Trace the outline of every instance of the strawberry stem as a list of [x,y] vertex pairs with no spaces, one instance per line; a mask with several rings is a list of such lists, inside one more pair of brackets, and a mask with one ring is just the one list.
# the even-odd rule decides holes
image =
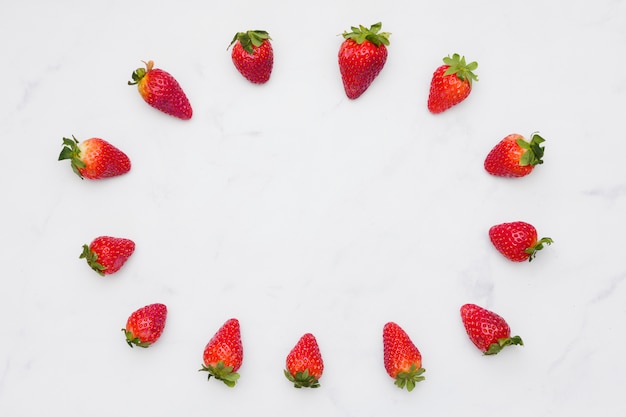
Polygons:
[[365,40],[369,41],[378,47],[381,45],[390,45],[389,36],[392,34],[388,32],[379,32],[382,27],[382,23],[379,22],[372,25],[369,29],[361,25],[358,27],[351,27],[351,32],[345,32],[341,35],[346,39],[350,39],[359,44],[363,43]]
[[137,337],[133,337],[133,336],[132,332],[125,330],[127,329],[121,328],[122,332],[124,332],[126,339],[128,345],[132,348],[135,346],[146,348],[150,346],[152,344],[149,342],[143,342]]
[[250,54],[254,54],[254,47],[260,47],[265,40],[272,40],[268,32],[261,30],[248,30],[250,31],[236,33],[232,40],[227,49],[228,49],[237,41],[239,41],[244,50]]
[[297,372],[293,376],[288,370],[284,370],[284,373],[288,380],[294,383],[294,387],[297,388],[307,387],[312,388],[316,388],[320,387],[319,380],[314,376],[309,373],[309,369],[308,368],[303,371]]
[[528,259],[530,263],[533,260],[536,255],[537,251],[542,250],[545,244],[546,245],[550,246],[553,242],[554,241],[550,238],[544,237],[536,242],[535,244],[525,250],[525,254],[526,253],[530,255]]
[[71,160],[71,166],[73,171],[82,179],[84,178],[79,170],[85,168],[85,163],[81,159],[81,152],[78,146],[79,142],[73,135],[72,139],[68,138],[63,138],[63,144],[64,146],[60,154],[58,159],[59,161],[67,159]]
[[406,388],[410,392],[415,388],[415,384],[426,379],[423,375],[425,371],[424,367],[418,369],[416,365],[412,364],[410,370],[403,372],[399,372],[396,376],[395,385],[401,389]]
[[128,81],[128,85],[135,85],[139,83],[145,76],[146,74],[152,70],[154,66],[154,62],[151,60],[147,61],[149,62],[142,61],[146,66],[146,68],[138,68],[132,73],[131,78],[132,76],[132,81]]
[[236,383],[240,376],[237,372],[233,372],[233,366],[225,366],[224,361],[220,361],[213,365],[203,365],[199,372],[207,372],[209,373],[208,377],[209,381],[212,375],[216,380],[220,380],[225,383],[229,387],[234,387]]
[[96,252],[91,250],[87,244],[83,244],[83,252],[80,254],[79,259],[85,259],[90,267],[100,275],[104,277],[104,272],[107,268],[101,264],[97,262],[98,256]]
[[444,72],[444,76],[456,74],[457,77],[462,81],[468,81],[471,87],[472,81],[478,81],[478,77],[472,72],[477,69],[478,65],[476,61],[467,64],[464,56],[460,56],[459,54],[455,53],[451,58],[450,56],[443,58],[443,63],[450,67]]
[[504,347],[512,345],[523,345],[523,342],[520,336],[513,336],[515,337],[503,338],[498,340],[497,342],[490,345],[488,350],[483,354],[487,355],[493,355],[499,353]]
[[544,154],[544,147],[540,146],[545,140],[535,132],[531,136],[531,140],[532,141],[528,142],[521,138],[516,141],[519,147],[525,150],[520,159],[519,166],[537,165],[543,163],[542,158]]

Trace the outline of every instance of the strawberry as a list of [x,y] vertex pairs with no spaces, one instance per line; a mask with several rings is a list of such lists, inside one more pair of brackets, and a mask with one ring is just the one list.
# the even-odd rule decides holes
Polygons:
[[365,92],[382,70],[386,62],[388,53],[386,46],[389,45],[389,39],[390,33],[384,32],[379,33],[382,26],[380,22],[372,25],[369,29],[363,26],[351,27],[351,32],[343,32],[344,40],[339,48],[338,59],[339,67],[346,95],[350,99],[355,99],[359,97]]
[[527,142],[523,136],[518,134],[510,134],[500,141],[488,154],[484,162],[484,167],[487,172],[495,176],[508,177],[522,177],[531,173],[535,166],[543,163],[542,158],[544,154],[544,147],[540,146],[545,140],[535,132],[531,137],[531,141]]
[[389,322],[384,325],[383,331],[384,365],[389,376],[395,379],[395,385],[402,389],[406,387],[408,391],[412,391],[415,387],[415,383],[426,379],[422,374],[426,371],[422,366],[422,358],[420,353],[407,334],[399,325],[393,322]]
[[125,335],[127,343],[131,348],[135,346],[146,348],[159,339],[165,327],[167,312],[167,308],[164,304],[154,303],[143,307],[133,312],[127,320],[126,327],[122,329]]
[[246,32],[240,32],[236,33],[229,47],[233,46],[231,57],[236,69],[249,81],[256,84],[262,84],[268,81],[272,72],[274,55],[268,32],[260,30],[251,30]]
[[73,135],[72,138],[63,138],[63,148],[58,159],[59,161],[69,159],[73,170],[80,178],[99,179],[117,176],[127,173],[131,167],[131,163],[129,157],[120,150],[103,139],[97,138],[90,138],[79,143]]
[[132,75],[132,81],[128,81],[128,85],[137,85],[141,97],[151,106],[167,114],[186,120],[192,117],[192,108],[188,99],[183,90],[177,81],[172,75],[165,71],[160,69],[154,68],[154,62],[150,60],[146,64],[146,68],[137,68]]
[[443,58],[444,65],[439,66],[434,73],[431,82],[428,100],[428,108],[430,112],[435,114],[440,113],[461,102],[467,98],[471,91],[472,85],[472,81],[478,81],[477,77],[473,72],[478,66],[477,62],[466,63],[465,58],[453,53],[452,57]]
[[240,375],[236,372],[241,366],[243,359],[243,348],[241,340],[239,320],[232,318],[225,322],[222,326],[209,341],[204,350],[203,359],[204,364],[199,371],[205,371],[209,373],[209,380],[212,376],[222,381],[229,387],[234,387]]
[[293,383],[295,388],[300,388],[304,387],[317,388],[320,386],[319,381],[322,375],[324,366],[321,354],[316,339],[310,332],[302,336],[286,358],[286,369],[284,372],[285,376]]
[[461,307],[460,312],[463,324],[470,339],[476,347],[487,355],[497,354],[505,347],[511,345],[524,345],[520,336],[510,337],[510,327],[503,318],[493,312],[473,304],[466,304]]
[[135,244],[132,240],[107,236],[101,236],[94,239],[89,246],[83,244],[83,251],[79,257],[80,259],[84,258],[92,269],[102,276],[115,273],[120,269],[132,254],[135,248]]
[[543,249],[544,244],[549,245],[553,243],[553,240],[549,238],[543,238],[538,241],[536,228],[527,222],[517,221],[516,222],[504,223],[492,226],[489,230],[489,237],[496,249],[511,261],[520,262],[527,260],[532,261],[536,255],[537,251]]

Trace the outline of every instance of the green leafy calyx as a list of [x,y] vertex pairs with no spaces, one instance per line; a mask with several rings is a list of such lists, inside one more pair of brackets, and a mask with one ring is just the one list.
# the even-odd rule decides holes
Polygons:
[[272,40],[268,32],[261,30],[248,30],[250,31],[236,33],[232,40],[227,49],[231,47],[236,41],[239,41],[244,50],[250,54],[254,54],[254,47],[260,47],[265,40]]
[[455,53],[450,58],[450,56],[443,58],[443,63],[450,67],[444,72],[444,76],[452,75],[455,74],[460,80],[464,81],[468,80],[470,87],[473,81],[478,81],[478,77],[473,72],[478,68],[478,63],[474,61],[468,64],[466,62],[465,57]]
[[346,39],[354,40],[357,44],[362,44],[365,40],[369,41],[378,47],[381,45],[390,45],[389,36],[392,34],[388,32],[380,32],[383,23],[379,22],[372,25],[369,29],[361,25],[358,27],[351,27],[351,32],[346,31],[341,35]]
[[224,361],[220,361],[215,365],[203,365],[199,372],[209,372],[208,379],[210,379],[212,375],[215,379],[220,380],[225,383],[229,387],[234,387],[236,383],[240,376],[237,372],[233,372],[233,366],[225,366]]
[[149,62],[143,61],[146,66],[145,68],[138,68],[132,73],[131,78],[132,76],[132,81],[128,81],[128,85],[135,85],[139,83],[153,68],[155,63],[151,60],[147,61]]
[[530,263],[533,260],[536,255],[536,253],[544,248],[544,245],[550,245],[554,242],[551,238],[545,237],[539,240],[533,245],[525,250],[526,253],[530,255],[528,259]]
[[415,387],[416,383],[425,380],[423,374],[426,370],[423,368],[417,368],[416,364],[412,364],[410,369],[408,371],[400,372],[396,375],[395,385],[402,389],[406,388],[410,393]]
[[540,146],[545,140],[540,136],[536,133],[532,133],[531,140],[532,141],[528,142],[523,139],[518,139],[516,142],[519,147],[525,150],[521,157],[519,162],[520,166],[537,165],[543,163],[542,157],[544,156],[544,147]]
[[515,337],[503,338],[499,339],[496,343],[491,344],[486,352],[483,353],[486,355],[493,355],[499,353],[504,347],[512,345],[523,345],[523,342],[520,336],[513,336]]
[[85,259],[90,267],[100,275],[104,277],[104,270],[107,268],[101,264],[97,261],[98,257],[97,253],[91,250],[86,243],[83,247],[83,251],[79,257],[79,259]]
[[284,370],[284,373],[287,379],[293,383],[295,388],[309,387],[310,388],[318,388],[320,385],[318,380],[315,376],[310,374],[308,368],[303,371],[297,372],[293,376],[288,370]]
[[132,348],[136,346],[143,348],[147,348],[152,344],[149,342],[142,342],[139,337],[135,337],[132,332],[129,331],[124,328],[123,327],[122,331],[125,335],[127,344]]
[[63,144],[64,146],[60,154],[58,159],[59,161],[67,159],[71,160],[71,166],[74,172],[82,179],[83,177],[79,169],[85,168],[86,164],[82,161],[80,148],[78,146],[78,141],[73,135],[72,138],[63,138]]

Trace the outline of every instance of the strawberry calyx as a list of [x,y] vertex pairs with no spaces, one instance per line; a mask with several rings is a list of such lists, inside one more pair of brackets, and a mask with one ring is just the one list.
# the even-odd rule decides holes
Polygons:
[[416,364],[412,364],[410,370],[406,371],[399,372],[396,376],[395,385],[402,389],[406,388],[410,392],[415,388],[415,384],[426,379],[423,375],[425,368],[417,368]]
[[525,150],[520,159],[519,164],[521,166],[535,165],[542,164],[543,162],[542,158],[544,154],[544,147],[540,146],[545,140],[535,132],[531,136],[531,140],[532,141],[528,142],[521,138],[516,141],[517,145],[521,148]]
[[537,251],[542,250],[545,244],[546,245],[550,246],[553,242],[552,238],[544,237],[539,240],[534,244],[528,248],[527,248],[523,251],[529,255],[528,259],[530,263],[534,258],[536,255]]
[[151,343],[146,341],[142,342],[139,337],[135,337],[132,332],[123,328],[121,329],[125,334],[126,340],[128,345],[132,348],[136,346],[144,348],[150,347]]
[[210,379],[212,375],[215,379],[220,380],[225,383],[229,387],[234,387],[236,383],[240,376],[239,374],[233,371],[233,366],[226,366],[224,361],[220,360],[214,365],[203,365],[199,372],[209,372],[208,379]]
[[504,347],[512,345],[523,345],[523,342],[520,336],[515,336],[511,337],[498,339],[497,342],[490,345],[487,351],[484,352],[484,355],[493,355],[499,353]]
[[320,386],[318,378],[310,373],[308,368],[303,371],[296,372],[294,375],[287,370],[284,370],[284,373],[288,380],[294,383],[294,387],[297,388],[307,387],[312,388],[317,388]]
[[472,81],[478,81],[478,77],[472,72],[478,68],[478,63],[474,61],[468,64],[466,62],[465,57],[456,53],[451,56],[443,58],[443,61],[448,67],[444,73],[444,76],[452,75],[454,74],[462,81],[468,81],[471,87]]
[[71,160],[71,166],[73,171],[82,179],[84,178],[80,170],[86,168],[86,164],[82,161],[80,148],[78,146],[79,142],[73,135],[72,138],[63,138],[63,144],[64,146],[60,154],[58,159],[59,161],[67,159]]
[[254,47],[260,47],[265,40],[272,40],[268,32],[261,30],[248,30],[250,31],[236,33],[232,40],[227,49],[228,49],[237,41],[239,41],[244,50],[250,54],[254,54]]
[[132,81],[128,81],[128,85],[135,85],[139,83],[154,67],[154,63],[151,59],[147,62],[145,61],[141,61],[147,66],[144,68],[137,68],[132,74]]
[[95,271],[102,276],[104,276],[104,272],[107,268],[98,262],[97,263],[98,256],[96,252],[91,250],[87,244],[83,244],[83,252],[80,254],[79,259],[85,259],[90,267]]
[[378,47],[381,45],[390,45],[389,36],[392,34],[388,32],[380,32],[383,23],[379,22],[372,25],[369,29],[361,25],[359,27],[351,26],[351,32],[344,31],[342,35],[345,40],[349,39],[354,41],[358,44],[362,44],[365,40],[369,41]]

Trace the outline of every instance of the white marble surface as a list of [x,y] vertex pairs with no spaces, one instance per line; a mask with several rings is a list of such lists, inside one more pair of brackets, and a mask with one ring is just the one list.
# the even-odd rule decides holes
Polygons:
[[[626,171],[624,164],[626,1],[589,1],[466,2],[362,1],[362,8],[348,1],[288,2],[121,1],[81,2],[3,1],[0,22],[2,90],[0,125],[4,156],[0,169],[2,195],[0,314],[0,416],[82,416],[180,415],[345,416],[422,415],[507,416],[618,415],[624,413],[626,292]],[[336,60],[342,30],[379,21],[392,34],[387,65],[369,90],[355,102],[344,96]],[[134,166],[128,175],[99,182],[78,179],[66,163],[57,161],[63,135],[84,139],[98,135],[128,153]],[[481,166],[486,153],[506,134],[539,131],[547,140],[545,162],[527,178],[512,180],[490,177]],[[465,103],[435,117],[425,109],[430,77],[443,56],[456,52],[479,62],[479,81]],[[133,70],[149,59],[176,76],[194,107],[194,117],[186,123],[152,110],[127,83]],[[205,343],[227,318],[240,319],[245,356],[238,385],[232,390],[198,372]],[[383,368],[381,332],[386,321],[399,322],[422,352],[426,379],[411,393],[397,389]],[[493,357],[482,356],[465,335],[457,309],[469,301],[499,312],[526,343]],[[249,84],[233,68],[227,47],[235,31],[259,28],[270,31],[276,56],[271,81],[262,87]],[[530,263],[510,263],[493,249],[486,234],[492,224],[514,220],[528,221],[556,242]],[[294,390],[282,374],[286,354],[305,331],[315,333],[327,367],[318,390]],[[102,279],[78,259],[82,245],[101,233],[130,238],[138,245],[133,256],[118,274]],[[120,331],[131,311],[152,302],[167,303],[170,313],[163,337],[149,349],[129,349]]]

